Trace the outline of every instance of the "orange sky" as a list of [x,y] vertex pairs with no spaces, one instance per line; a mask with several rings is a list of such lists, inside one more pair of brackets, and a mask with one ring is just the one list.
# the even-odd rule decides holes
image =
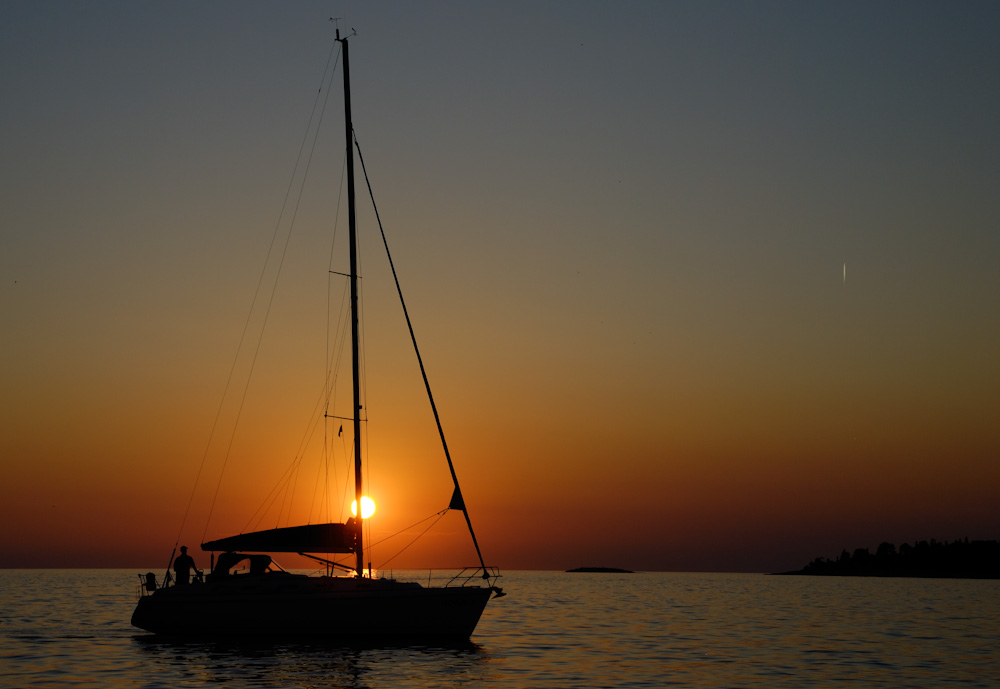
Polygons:
[[[349,4],[356,126],[465,495],[488,562],[509,569],[611,565],[638,569],[776,571],[885,541],[1000,537],[994,492],[1000,481],[1000,270],[996,63],[996,7],[907,6],[907,23],[888,6],[790,7],[786,5],[546,4],[489,9],[444,2],[385,11]],[[5,69],[0,75],[2,174],[0,456],[0,567],[164,567],[177,538],[190,546],[243,527],[296,454],[323,384],[328,253],[342,167],[339,86],[334,89],[212,520],[204,527],[242,387],[226,403],[188,521],[181,526],[332,40],[325,4],[219,3],[162,14],[155,6],[14,4],[0,31]],[[367,405],[375,536],[394,533],[448,505],[449,479],[370,211],[362,211]],[[388,567],[453,566],[474,562],[457,513]],[[305,453],[291,513],[309,519],[320,455],[315,441]],[[335,440],[336,490],[348,479],[341,440]],[[389,542],[372,550],[376,567],[399,548]],[[235,379],[244,378],[250,357],[244,350]]]

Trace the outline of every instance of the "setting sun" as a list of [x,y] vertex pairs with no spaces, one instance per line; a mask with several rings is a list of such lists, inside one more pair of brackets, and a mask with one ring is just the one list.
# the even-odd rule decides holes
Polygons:
[[[362,519],[367,519],[375,512],[376,506],[373,500],[370,497],[364,496],[361,498],[362,508],[362,513],[361,515]],[[357,500],[352,501],[351,512],[353,516],[357,516]]]

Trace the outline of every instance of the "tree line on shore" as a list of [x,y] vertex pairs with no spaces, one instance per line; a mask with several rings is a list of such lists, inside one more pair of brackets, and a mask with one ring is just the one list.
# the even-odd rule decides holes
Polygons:
[[904,542],[898,549],[893,543],[883,542],[873,554],[866,548],[855,549],[852,554],[845,549],[836,559],[817,558],[800,570],[781,573],[803,575],[916,577],[939,578],[970,578],[993,579],[1000,578],[1000,542],[995,540],[985,541],[970,541],[966,538],[952,542],[920,541],[912,545]]

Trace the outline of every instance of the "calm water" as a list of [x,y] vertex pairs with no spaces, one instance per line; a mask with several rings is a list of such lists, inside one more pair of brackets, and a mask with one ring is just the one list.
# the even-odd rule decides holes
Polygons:
[[261,644],[175,643],[161,642],[129,626],[137,579],[133,570],[0,570],[0,685],[14,687],[347,687],[351,688],[462,687],[836,687],[1000,687],[1000,581],[817,578],[655,573],[616,575],[510,572],[500,581],[509,595],[490,604],[468,648],[349,648],[284,641]]

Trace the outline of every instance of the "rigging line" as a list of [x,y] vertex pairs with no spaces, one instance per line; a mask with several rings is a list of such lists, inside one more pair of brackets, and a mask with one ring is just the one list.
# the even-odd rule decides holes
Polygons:
[[[331,447],[332,439],[328,440],[330,404],[331,399],[335,393],[337,385],[337,377],[334,372],[340,369],[332,364],[335,358],[339,361],[340,354],[331,354],[332,272],[339,228],[340,211],[345,184],[347,157],[345,153],[343,160],[341,176],[334,220],[334,229],[328,257],[326,323],[325,338],[326,351],[324,361],[325,398],[323,423],[324,435],[322,462],[326,468],[323,495],[323,506],[318,512],[321,518],[325,507],[327,521],[332,521],[332,496],[330,478],[330,467],[333,466],[333,480],[336,481],[337,474]],[[345,283],[340,302],[340,312],[337,319],[337,332],[340,332],[340,325],[343,321],[345,300],[348,284]],[[310,517],[316,508],[316,485],[310,508]],[[343,349],[343,337],[341,337],[341,353]]]
[[[326,510],[330,514],[329,503],[332,497],[329,487],[329,465],[333,466],[334,482],[337,478],[336,466],[330,459],[334,454],[331,449],[332,439],[327,440],[327,431],[330,418],[341,418],[330,414],[329,406],[331,397],[335,394],[340,368],[340,361],[346,349],[345,342],[348,332],[346,325],[347,321],[345,314],[348,308],[348,283],[344,282],[340,310],[337,320],[337,331],[340,335],[334,347],[333,362],[327,364],[328,368],[325,384],[326,403],[323,416],[324,436],[323,458],[313,492],[313,496],[310,505],[310,517],[318,512],[322,512],[323,507],[317,508],[317,494],[322,484],[327,501]],[[327,481],[321,481],[319,477],[322,473],[323,464],[327,465]]]
[[[349,326],[350,296],[349,283],[345,280],[341,304],[341,312],[338,318],[338,328],[341,334],[339,347],[332,369],[338,373],[332,375],[333,385],[331,389],[335,390],[338,384],[342,359],[348,350],[347,343],[348,335],[350,330]],[[349,455],[346,449],[346,439],[338,428],[338,436],[341,440],[341,453],[345,456]],[[344,486],[346,491],[350,477],[350,469],[346,467],[344,472],[345,480]],[[343,516],[344,498],[341,498],[338,520]],[[337,481],[337,469],[334,461],[334,480]]]
[[[380,218],[356,134],[352,131],[354,142],[368,189],[389,263],[394,279],[398,294],[426,390],[439,433],[447,463],[453,480],[457,497],[461,498],[461,490],[447,444],[443,429],[428,379],[402,292],[400,283],[394,265]],[[485,574],[486,566],[467,510],[463,499],[461,509],[464,515],[473,543]]]
[[257,509],[244,526],[241,533],[258,528],[260,524],[279,496],[285,488],[295,470],[295,466],[293,462],[285,470],[282,475]]
[[[323,416],[319,411],[325,406],[329,382],[327,381],[321,390],[309,416],[309,421],[295,454],[289,466],[278,480],[274,487],[251,517],[244,529],[257,528],[264,519],[279,495],[283,493],[282,506],[279,511],[276,527],[280,526],[283,516],[287,510],[289,518],[297,487],[298,475],[301,469],[310,442],[315,434]],[[314,489],[310,512],[310,524],[315,513],[316,489]],[[319,473],[322,474],[323,463],[319,462]],[[315,486],[321,485],[323,481],[317,480]],[[343,341],[339,351],[343,350]]]
[[[324,469],[323,476],[323,489],[321,499],[322,501],[321,508],[317,513],[317,518],[322,521],[328,523],[333,521],[332,512],[331,473],[332,457],[329,453],[324,453],[322,464]],[[327,448],[326,437],[328,430],[328,424],[324,424],[324,448]],[[334,478],[336,475],[335,467],[332,467],[334,471]]]
[[[298,467],[300,467],[307,453],[308,448],[314,437],[321,422],[324,418],[320,412],[324,408],[326,391],[324,384],[324,389],[321,389],[318,397],[309,416],[309,421],[302,437],[293,462]],[[293,483],[291,493],[291,501],[294,502],[294,496],[296,487]],[[326,424],[324,422],[324,434]],[[292,506],[289,505],[289,512]]]
[[[365,318],[364,281],[358,280],[358,303],[359,319],[361,395],[363,402],[362,408],[356,412],[362,420],[362,441],[363,445],[362,458],[366,480],[365,494],[369,496],[374,495],[372,475],[370,468],[370,463],[367,390],[367,360],[365,342],[366,322]],[[358,272],[362,272],[361,240],[356,240]],[[362,530],[367,529],[369,544],[367,548],[371,548],[371,520],[362,520]],[[362,507],[359,500],[357,507],[358,517],[362,512]]]
[[[327,288],[326,337],[326,357],[324,362],[327,367],[326,380],[330,382],[332,361],[331,350],[331,340],[330,336],[331,328],[330,316],[332,311],[331,297],[332,293],[332,280],[334,257],[334,252],[337,242],[339,227],[339,211],[342,201],[347,159],[345,154],[342,166],[342,172],[334,220],[334,230],[328,258]],[[344,299],[342,295],[340,314],[337,321],[339,333],[344,311]],[[327,385],[327,412],[329,407],[330,396],[332,392],[332,385]]]
[[[317,476],[314,483],[313,490],[313,495],[310,504],[310,510],[309,514],[311,519],[314,514],[322,515],[322,506],[317,510],[316,506],[317,500],[317,494],[320,490],[320,486],[327,482],[322,481],[322,476],[324,472],[324,464],[328,463],[328,453],[324,450],[323,457],[317,468]],[[328,425],[324,422],[324,448],[326,447],[327,441],[327,436],[326,434]],[[326,490],[324,486],[324,495]],[[322,497],[320,501],[322,504]]]
[[244,526],[244,531],[258,528],[280,496],[282,496],[282,504],[279,510],[277,528],[280,524],[287,505],[290,517],[291,504],[294,500],[294,493],[297,480],[310,438],[314,435],[318,424],[318,409],[323,405],[323,391],[321,390],[310,417],[311,421],[307,428],[296,452],[288,466],[283,472],[269,492]]
[[382,569],[394,559],[405,551],[437,524],[447,511],[448,510],[443,510],[437,515],[439,518],[429,525],[409,543],[391,557],[379,565],[377,569]]
[[[175,547],[179,542],[204,470],[211,445],[216,433],[223,409],[246,338],[251,320],[263,283],[267,268],[278,234],[285,208],[292,189],[295,176],[308,136],[319,99],[317,93],[294,166],[293,171],[278,218],[272,238],[241,335],[234,360],[226,381],[224,389],[195,480],[178,532]],[[331,73],[330,60],[337,54],[333,66],[333,72],[339,59],[339,44],[335,42],[331,48],[321,81],[321,85],[327,81],[327,72]],[[205,531],[207,534],[207,522]]]
[[253,528],[257,528],[264,519],[280,494],[281,500],[275,522],[275,528],[280,527],[287,509],[288,516],[290,517],[299,475],[309,440],[315,432],[316,426],[316,412],[322,404],[322,390],[314,406],[314,410],[300,443],[288,467],[279,479],[278,482],[266,498],[259,511],[263,510],[259,519]]
[[[331,89],[327,89],[323,101],[302,179],[286,238],[278,264],[277,272],[265,312],[258,339],[239,406],[220,474],[206,521],[202,539],[207,534],[230,455],[255,366],[263,339],[263,334],[273,302],[278,280],[293,230],[304,188],[304,180],[308,177],[319,131]],[[314,101],[303,139],[298,152],[290,181],[279,214],[278,219],[251,308],[251,315],[255,307],[277,237],[279,228],[294,187],[297,172],[305,149],[320,100],[319,95],[323,91],[322,86],[327,80],[328,73],[331,83],[333,78],[340,53],[336,42],[332,47],[321,82],[321,86]],[[336,56],[332,70],[330,66],[330,60],[336,52]],[[243,347],[243,337],[236,358]],[[236,361],[232,367],[235,369]]]
[[[292,462],[292,468],[296,473],[300,470],[306,454],[309,443],[315,434],[321,419],[325,419],[325,415],[319,413],[328,403],[329,388],[336,386],[335,380],[331,385],[329,379],[324,382],[324,387],[320,391],[319,396],[309,416],[310,420],[308,424]],[[280,479],[278,488],[285,486],[285,497],[279,518],[279,523],[275,526],[280,526],[281,516],[285,511],[286,505],[290,515],[291,505],[294,501],[294,495],[297,488],[296,478],[290,477]],[[318,479],[315,483],[310,512],[310,524],[315,513],[316,495],[318,487],[325,482]],[[342,355],[344,348],[342,335],[338,352]],[[318,469],[319,475],[322,475],[324,463],[321,459]],[[326,426],[324,422],[324,449],[326,446]],[[345,309],[342,304],[341,311]],[[262,521],[264,515],[260,515]]]
[[[344,451],[346,467],[345,468],[345,478],[344,489],[341,501],[341,509],[340,516],[344,518],[344,508],[349,504],[347,500],[351,486],[349,478],[352,474],[354,456],[354,446],[352,442],[349,448],[345,447]],[[341,444],[346,446],[346,439],[343,439]]]
[[291,463],[294,470],[294,475],[289,477],[285,490],[285,497],[282,508],[279,512],[276,528],[281,525],[282,517],[286,505],[288,517],[290,520],[292,507],[295,501],[295,494],[298,482],[298,475],[307,452],[310,441],[314,436],[319,425],[320,417],[319,411],[323,407],[325,390],[320,390],[302,438]]
[[[337,513],[337,521],[344,521],[344,507],[347,502],[347,491],[350,484],[351,472],[351,466],[353,462],[351,454],[354,450],[353,443],[350,450],[347,449],[347,439],[338,430],[337,435],[340,439],[340,450],[344,457],[344,491],[340,498],[340,509]],[[334,470],[336,473],[336,463]]]
[[[319,411],[323,405],[324,390],[321,390],[310,417],[311,421],[308,425],[292,460],[253,514],[244,527],[244,531],[258,528],[280,496],[283,496],[275,527],[280,526],[285,514],[290,518],[292,505],[297,488],[298,476],[307,452],[308,444],[315,434],[321,417]],[[315,509],[311,509],[309,523],[311,523]],[[315,490],[311,505],[315,506]],[[322,462],[318,471],[322,472]],[[317,485],[323,482],[317,481]]]
[[277,480],[275,484],[245,525],[244,530],[258,528],[280,496],[282,496],[282,503],[279,509],[276,527],[280,526],[282,519],[287,507],[289,518],[294,498],[298,476],[310,440],[315,433],[319,422],[318,410],[322,407],[324,391],[321,390],[310,417],[310,422],[307,426],[296,452],[288,466]]
[[[321,455],[318,469],[318,473],[321,475],[323,488],[321,499],[322,504],[328,504],[329,476],[329,455],[326,450],[328,442],[328,432],[329,426],[324,417],[323,430],[323,451]],[[309,524],[315,512],[321,523],[324,519],[324,513],[322,507],[317,514],[314,509],[315,507],[317,487],[320,482],[319,478],[314,484],[313,497],[310,508],[309,517]],[[325,522],[330,522],[329,513],[327,509]]]
[[428,516],[411,525],[406,527],[373,543],[372,545],[379,545],[388,541],[404,533],[409,530],[414,528],[433,518],[438,517],[439,519],[449,510],[445,509]]

